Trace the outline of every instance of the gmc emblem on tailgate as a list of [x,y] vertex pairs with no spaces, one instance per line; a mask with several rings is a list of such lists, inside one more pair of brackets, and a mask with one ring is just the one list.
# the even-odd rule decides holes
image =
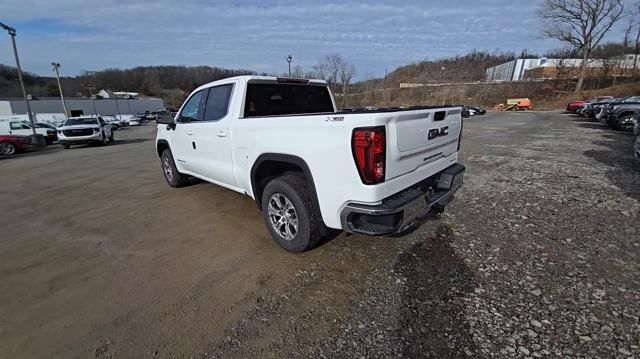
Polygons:
[[430,129],[428,131],[427,139],[430,140],[434,139],[441,136],[446,136],[448,133],[449,126],[445,126],[445,127]]

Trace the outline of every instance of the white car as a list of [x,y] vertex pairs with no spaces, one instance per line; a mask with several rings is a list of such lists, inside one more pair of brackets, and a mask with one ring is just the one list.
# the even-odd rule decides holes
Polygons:
[[68,149],[71,145],[84,144],[90,144],[94,143],[99,144],[106,145],[110,142],[115,142],[114,135],[112,130],[112,126],[104,121],[102,117],[98,116],[84,116],[80,117],[72,117],[67,120],[62,127],[58,127],[58,139],[63,148]]
[[[4,134],[7,135],[12,135],[29,136],[33,135],[33,131],[30,124],[19,118],[10,118],[0,119],[0,135]],[[43,135],[48,146],[57,140],[56,130],[50,128],[44,127],[39,127],[36,123],[36,134]]]
[[462,129],[461,106],[422,106],[390,109],[336,111],[331,91],[325,81],[253,76],[240,76],[206,84],[193,91],[174,118],[165,115],[158,119],[156,147],[166,182],[174,188],[186,185],[190,175],[249,196],[257,202],[272,238],[287,251],[298,252],[310,249],[335,230],[372,235],[385,235],[402,233],[420,222],[429,212],[442,210],[462,184],[465,167],[457,163]]

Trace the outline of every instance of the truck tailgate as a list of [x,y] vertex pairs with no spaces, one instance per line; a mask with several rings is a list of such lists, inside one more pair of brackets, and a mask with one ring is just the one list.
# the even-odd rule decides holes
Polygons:
[[424,166],[457,152],[458,143],[462,126],[461,107],[444,107],[425,110],[407,111],[398,112],[396,118],[388,123],[387,146],[386,176],[387,180],[415,171],[419,167]]

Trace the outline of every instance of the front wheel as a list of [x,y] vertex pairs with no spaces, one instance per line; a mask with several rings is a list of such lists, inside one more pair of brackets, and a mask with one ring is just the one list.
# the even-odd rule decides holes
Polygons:
[[161,158],[161,164],[163,172],[164,177],[167,183],[172,187],[176,188],[185,186],[188,182],[188,176],[183,174],[179,172],[176,166],[171,152],[169,149],[165,149],[162,153]]
[[285,175],[272,180],[267,184],[263,193],[261,206],[262,215],[271,236],[276,243],[289,252],[302,252],[312,249],[319,243],[326,231],[320,215],[314,209],[306,181],[303,177],[295,175]]
[[112,130],[111,134],[108,139],[110,140],[108,141],[112,143],[115,142],[115,140],[113,130]]
[[629,118],[625,118],[618,120],[615,126],[617,130],[622,131],[626,131],[633,130],[633,126],[632,121],[633,117],[627,117]]
[[101,140],[101,145],[104,146],[108,144],[109,140],[105,133],[103,132],[102,131]]
[[17,152],[17,148],[13,143],[9,142],[0,142],[0,155],[12,155],[16,153]]

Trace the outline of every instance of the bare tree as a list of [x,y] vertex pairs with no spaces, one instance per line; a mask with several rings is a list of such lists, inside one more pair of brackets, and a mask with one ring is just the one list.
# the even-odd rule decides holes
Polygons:
[[297,78],[303,78],[305,77],[305,73],[303,67],[299,65],[295,65],[291,74],[292,77]]
[[339,81],[339,76],[341,68],[344,66],[345,62],[339,54],[330,54],[324,56],[313,69],[316,71],[318,77],[328,82],[331,87],[335,88]]
[[342,61],[339,68],[339,74],[340,80],[342,84],[342,92],[344,101],[343,102],[343,107],[347,108],[347,90],[350,83],[356,71],[354,65],[346,63],[347,62]]
[[638,63],[638,58],[640,55],[640,1],[636,1],[634,5],[628,13],[629,23],[627,29],[625,33],[625,41],[627,46],[629,41],[628,38],[629,34],[635,31],[635,38],[633,44],[634,54],[633,65],[632,70],[635,75]]
[[328,77],[329,72],[328,65],[327,63],[323,61],[319,61],[317,65],[313,66],[313,70],[315,74],[315,77],[326,81],[329,82],[329,75]]
[[582,59],[580,66],[578,80],[575,91],[581,92],[586,74],[587,64],[591,57],[592,50],[599,44],[605,35],[622,16],[624,8],[623,0],[545,0],[539,11],[539,15],[545,23],[546,27],[544,33],[545,37],[556,39],[566,43],[582,53]]
[[338,54],[330,54],[323,57],[314,68],[317,77],[325,80],[334,91],[341,89],[343,98],[343,105],[346,106],[347,101],[346,96],[347,90],[356,71],[354,66],[348,63]]

